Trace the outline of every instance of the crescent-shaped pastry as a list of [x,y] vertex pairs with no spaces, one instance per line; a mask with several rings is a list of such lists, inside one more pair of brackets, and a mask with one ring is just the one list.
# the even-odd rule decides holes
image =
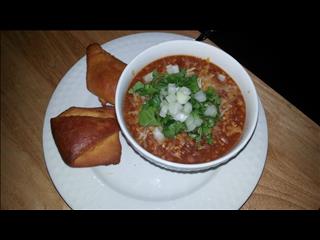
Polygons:
[[115,97],[116,87],[120,76],[126,65],[122,62],[101,48],[100,44],[94,43],[87,47],[86,53],[87,55],[87,74],[86,76],[87,88],[90,92],[99,97],[100,102],[104,105],[107,103],[115,104]]

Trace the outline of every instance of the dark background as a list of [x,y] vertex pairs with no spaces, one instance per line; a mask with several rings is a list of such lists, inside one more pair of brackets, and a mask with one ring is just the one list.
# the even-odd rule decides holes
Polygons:
[[[317,75],[318,64],[316,47],[318,43],[316,39],[318,27],[312,27],[310,23],[315,23],[316,21],[308,21],[310,16],[317,16],[312,13],[302,17],[298,14],[304,9],[300,5],[296,6],[299,12],[290,11],[292,17],[283,15],[283,11],[272,9],[272,16],[266,8],[267,16],[263,15],[263,11],[252,11],[247,15],[243,12],[239,15],[238,9],[233,5],[234,12],[227,12],[235,18],[225,18],[224,11],[213,11],[211,7],[205,8],[198,5],[192,5],[191,14],[186,14],[185,10],[180,9],[181,5],[177,4],[175,11],[170,4],[170,11],[160,11],[156,14],[155,8],[148,12],[141,8],[139,13],[127,7],[127,12],[119,14],[115,11],[106,11],[110,9],[124,9],[116,6],[96,7],[87,11],[74,9],[74,5],[69,9],[56,3],[40,12],[28,2],[22,7],[18,8],[14,7],[1,13],[0,24],[2,28],[15,30],[28,29],[42,30],[48,28],[52,30],[64,29],[68,30],[73,29],[133,29],[137,30],[150,29],[161,31],[165,29],[198,29],[205,28],[214,30],[210,39],[246,67],[315,122],[320,124],[318,100],[319,93],[318,86],[319,77]],[[217,22],[222,22],[227,26],[219,29]],[[220,29],[230,29],[230,26],[237,27],[238,31]],[[214,17],[218,17],[218,21],[214,21]],[[249,29],[250,24],[256,25]],[[228,25],[228,19],[232,24]],[[248,16],[247,20],[244,16]]]
[[234,31],[216,30],[208,37],[221,48],[232,56],[272,88],[294,105],[307,116],[320,125],[319,116],[319,102],[318,97],[320,93],[318,89],[318,85],[319,77],[314,73],[319,67],[317,64],[314,40],[315,32],[298,29],[289,31],[285,29],[274,31],[265,29],[265,31]]

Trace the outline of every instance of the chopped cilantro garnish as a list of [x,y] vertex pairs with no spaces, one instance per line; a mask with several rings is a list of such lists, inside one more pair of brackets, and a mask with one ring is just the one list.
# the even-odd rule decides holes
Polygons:
[[[160,73],[156,70],[152,72],[152,82],[144,83],[138,80],[128,92],[131,94],[137,94],[141,96],[145,96],[145,101],[140,110],[138,118],[140,126],[161,126],[164,136],[168,138],[171,138],[182,132],[187,132],[190,137],[199,143],[204,140],[209,144],[213,143],[212,129],[219,119],[220,114],[219,109],[221,102],[220,98],[214,88],[210,87],[205,91],[203,91],[205,95],[205,101],[199,102],[193,95],[201,90],[198,85],[198,79],[197,75],[187,76],[185,69],[180,69],[179,73]],[[185,119],[181,120],[166,113],[168,109],[162,109],[162,105],[162,103],[166,103],[169,109],[172,103],[168,103],[164,94],[168,94],[168,87],[169,83],[178,89],[184,87],[188,89],[190,95],[187,99],[192,106],[192,111],[187,114],[186,116],[198,121],[198,125],[190,129],[190,125],[186,125]],[[208,106],[215,106],[217,110],[215,114],[211,116],[206,115],[205,112]],[[160,117],[160,110],[161,108],[164,112]],[[183,101],[179,109],[182,109],[184,102]]]

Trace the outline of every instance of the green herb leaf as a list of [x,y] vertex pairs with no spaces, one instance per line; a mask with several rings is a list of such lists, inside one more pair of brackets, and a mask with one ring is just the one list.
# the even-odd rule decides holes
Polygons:
[[132,94],[144,88],[145,85],[141,82],[139,81],[137,82],[136,82],[134,86],[129,90],[129,93]]
[[159,121],[156,118],[156,108],[152,106],[151,106],[144,104],[140,112],[139,113],[139,124],[142,126],[157,126],[159,125]]
[[147,104],[153,107],[157,110],[160,109],[161,100],[159,95],[155,95],[150,99],[148,100]]
[[210,102],[211,102],[217,106],[219,106],[221,104],[221,100],[215,89],[211,87],[208,87],[207,91],[204,93],[206,93],[207,101]]
[[175,122],[163,128],[163,133],[165,137],[171,138],[175,136],[179,133],[183,131],[185,128],[185,127],[184,123],[179,122]]
[[153,80],[157,80],[159,78],[160,74],[157,70],[154,70],[152,73]]
[[201,141],[201,135],[200,135],[196,133],[189,133],[188,135],[197,142],[197,143]]
[[189,88],[193,94],[194,93],[195,93],[199,91],[200,89],[198,85],[197,77],[198,76],[194,75],[193,76],[186,78],[185,82],[185,86]]
[[138,90],[139,94],[142,96],[151,96],[156,93],[158,92],[157,89],[152,86],[152,84],[146,84],[145,83],[144,88]]
[[212,134],[211,134],[206,137],[207,143],[211,145],[212,144],[213,144]]

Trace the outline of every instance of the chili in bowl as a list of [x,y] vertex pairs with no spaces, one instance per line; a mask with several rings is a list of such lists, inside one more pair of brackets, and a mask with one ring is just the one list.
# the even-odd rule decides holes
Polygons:
[[177,40],[159,44],[144,51],[133,59],[127,66],[120,77],[117,88],[115,105],[118,122],[124,135],[133,148],[146,159],[162,167],[173,170],[187,172],[205,170],[219,165],[226,162],[234,157],[243,149],[250,139],[257,123],[258,113],[258,98],[253,82],[245,70],[238,62],[225,52],[209,44],[186,40]]

